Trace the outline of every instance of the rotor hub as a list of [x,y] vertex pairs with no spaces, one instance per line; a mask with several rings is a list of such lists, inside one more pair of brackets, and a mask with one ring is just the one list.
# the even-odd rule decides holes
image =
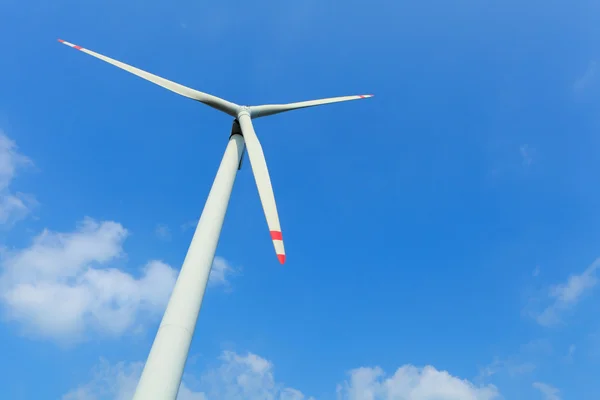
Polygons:
[[238,118],[243,115],[248,115],[250,118],[251,116],[251,112],[249,107],[247,106],[241,106],[238,108],[237,115]]

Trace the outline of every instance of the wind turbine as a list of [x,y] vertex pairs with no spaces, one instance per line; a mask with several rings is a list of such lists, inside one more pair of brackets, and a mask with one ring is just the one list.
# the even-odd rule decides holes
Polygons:
[[242,106],[212,95],[192,89],[71,43],[58,39],[62,43],[120,68],[183,96],[200,102],[234,117],[229,141],[197,226],[138,384],[133,400],[175,400],[177,395],[204,294],[226,211],[237,172],[241,167],[244,150],[246,148],[275,251],[280,263],[284,264],[286,257],[276,204],[269,174],[262,148],[252,124],[252,119],[268,116],[288,111],[339,102],[368,98],[374,95],[354,95],[283,104],[273,104],[254,106]]

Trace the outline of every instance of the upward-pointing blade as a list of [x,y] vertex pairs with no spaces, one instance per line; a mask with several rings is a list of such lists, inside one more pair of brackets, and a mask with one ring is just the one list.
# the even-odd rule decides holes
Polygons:
[[76,49],[120,68],[183,96],[196,100],[235,117],[239,106],[226,100],[182,85],[129,65],[71,43],[58,39],[59,42]]
[[238,115],[238,119],[240,126],[246,145],[246,149],[258,190],[263,209],[276,253],[281,264],[284,264],[286,259],[280,224],[274,195],[268,170],[262,147],[255,133],[250,116],[248,112],[243,112]]

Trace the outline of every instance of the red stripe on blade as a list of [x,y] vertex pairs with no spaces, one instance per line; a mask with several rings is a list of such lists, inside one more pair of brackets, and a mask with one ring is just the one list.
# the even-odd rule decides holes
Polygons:
[[74,44],[74,48],[78,50],[81,50],[83,48],[81,46],[75,45]]
[[286,258],[285,254],[278,254],[277,256],[281,264],[284,264],[286,259]]
[[272,240],[282,240],[282,235],[281,231],[270,231],[271,236]]

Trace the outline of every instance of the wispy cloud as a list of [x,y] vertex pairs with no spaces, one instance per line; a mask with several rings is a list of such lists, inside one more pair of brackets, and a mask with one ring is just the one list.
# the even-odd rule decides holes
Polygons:
[[571,344],[568,349],[568,352],[566,357],[566,361],[570,363],[571,362],[573,362],[573,358],[576,350],[576,346],[573,344]]
[[190,229],[195,228],[197,224],[199,219],[194,219],[186,222],[181,225],[181,230],[185,231],[186,230]]
[[584,73],[573,83],[573,88],[576,92],[580,92],[584,90],[590,86],[596,81],[597,77],[597,72],[598,68],[596,60],[592,60],[588,65],[588,66]]
[[561,397],[559,395],[560,391],[556,388],[550,385],[540,382],[534,382],[532,386],[536,389],[540,391],[545,397],[545,400],[561,400]]
[[159,239],[167,241],[171,239],[171,234],[170,230],[168,226],[163,224],[156,225],[155,232],[156,235]]
[[553,351],[553,347],[549,339],[539,338],[528,342],[520,346],[515,353],[503,358],[497,357],[489,364],[479,370],[478,378],[484,380],[498,374],[507,374],[509,377],[513,377],[530,374],[537,369],[537,365],[542,364],[542,358],[552,355]]
[[0,130],[0,225],[10,225],[16,221],[25,217],[37,203],[34,197],[30,195],[18,192],[13,192],[10,188],[12,182],[16,175],[18,170],[24,167],[33,165],[31,160],[19,152],[15,142],[12,140]]
[[519,150],[521,157],[523,165],[527,167],[531,165],[534,162],[535,150],[528,145],[526,144],[522,144],[524,145],[519,146]]
[[524,143],[520,144],[509,141],[501,141],[491,140],[488,145],[487,150],[489,153],[488,157],[489,161],[488,178],[494,180],[510,177],[524,177],[530,172],[536,163],[538,158],[538,151],[530,144]]
[[584,295],[595,287],[598,283],[596,272],[600,264],[600,259],[597,259],[587,268],[582,273],[569,276],[566,282],[554,285],[549,288],[547,296],[550,303],[544,310],[534,316],[537,322],[543,326],[550,326],[555,325],[561,322],[561,314],[575,307]]
[[538,338],[530,341],[520,346],[520,350],[519,352],[521,355],[530,357],[546,355],[550,355],[554,353],[554,349],[552,343],[549,339],[545,338]]
[[479,374],[479,378],[485,379],[502,372],[506,372],[511,377],[525,374],[533,372],[536,368],[536,365],[532,362],[528,362],[518,361],[510,358],[508,359],[504,359],[496,358],[492,363],[480,369]]

